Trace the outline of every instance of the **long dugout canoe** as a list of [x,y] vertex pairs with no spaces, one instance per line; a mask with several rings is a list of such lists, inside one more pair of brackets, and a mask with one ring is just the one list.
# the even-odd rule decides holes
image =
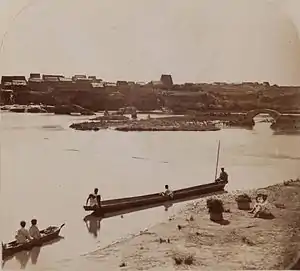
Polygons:
[[191,187],[177,190],[173,191],[173,196],[171,199],[170,197],[161,195],[161,193],[157,193],[139,196],[123,198],[107,200],[101,201],[101,207],[83,206],[85,211],[92,211],[98,214],[103,214],[112,212],[116,212],[133,208],[145,207],[149,205],[154,205],[159,203],[163,204],[170,201],[175,201],[182,200],[197,196],[202,197],[200,196],[210,195],[214,193],[222,192],[228,182],[220,181]]

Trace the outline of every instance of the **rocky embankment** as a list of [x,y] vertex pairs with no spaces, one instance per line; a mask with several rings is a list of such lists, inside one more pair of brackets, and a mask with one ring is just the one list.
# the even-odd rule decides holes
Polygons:
[[115,128],[119,126],[123,125],[128,122],[130,122],[129,118],[125,116],[115,115],[111,115],[107,116],[100,116],[93,118],[89,121],[82,122],[76,123],[71,124],[69,127],[76,130],[87,131],[98,131],[101,129]]
[[114,116],[106,117],[98,117],[86,122],[76,123],[71,124],[69,127],[78,130],[88,130],[97,131],[101,129],[105,129],[110,128],[114,129],[118,131],[214,131],[221,130],[216,125],[210,122],[196,121],[189,121],[186,119],[177,117],[175,120],[173,117],[167,118],[155,118],[136,120],[130,120],[129,118],[122,116]]
[[217,131],[221,129],[217,127],[212,123],[208,123],[197,121],[180,121],[168,120],[165,118],[163,119],[154,119],[135,121],[128,123],[125,125],[118,127],[115,128],[116,130],[121,131],[176,131]]
[[124,116],[117,115],[113,114],[108,116],[102,116],[94,118],[89,121],[78,123],[74,123],[69,127],[79,130],[92,130],[96,131],[103,129],[112,128],[119,131],[216,131],[221,129],[215,125],[218,123],[222,123],[226,126],[233,127],[251,127],[255,124],[253,120],[247,121],[244,113],[239,114],[226,112],[203,112],[201,113],[189,112],[189,115],[179,116],[169,116],[156,118],[152,118],[137,120],[132,120]]
[[226,121],[223,123],[229,127],[236,127],[247,128],[251,128],[255,125],[255,121],[252,119],[253,120],[248,120],[243,118],[239,118],[237,119]]
[[116,121],[128,121],[129,119],[129,117],[121,115],[105,115],[107,116],[103,115],[105,116],[99,116],[91,119],[91,121],[113,121],[111,122]]
[[237,113],[239,112],[200,112],[202,113],[194,112],[189,112],[189,115],[184,116],[187,120],[196,121],[218,121],[229,127],[236,127],[247,128],[252,127],[256,124],[255,123],[253,119],[250,120],[246,118],[247,114],[243,112]]
[[[187,205],[181,212],[172,217],[168,221],[145,230],[134,236],[115,243],[85,256],[98,261],[102,268],[109,270],[210,270],[265,270],[296,269],[296,263],[300,246],[300,180],[286,182],[260,189],[248,191],[241,191],[220,195],[213,197],[222,200],[224,207],[224,220],[218,223],[211,221],[204,198]],[[256,218],[246,210],[240,210],[237,205],[236,196],[245,193],[250,197],[253,205],[257,194],[262,193],[268,196],[266,207],[271,212],[273,219]]]

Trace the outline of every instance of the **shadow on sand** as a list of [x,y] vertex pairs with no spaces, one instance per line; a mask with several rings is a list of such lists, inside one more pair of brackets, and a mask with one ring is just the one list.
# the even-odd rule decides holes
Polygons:
[[228,225],[230,224],[230,221],[228,220],[222,219],[224,220],[218,221],[214,221],[212,222],[216,223],[220,225],[225,225],[223,226]]

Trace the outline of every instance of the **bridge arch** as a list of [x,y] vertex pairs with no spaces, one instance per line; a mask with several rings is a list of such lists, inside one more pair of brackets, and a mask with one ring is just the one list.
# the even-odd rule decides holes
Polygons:
[[249,120],[253,120],[257,115],[262,114],[267,114],[271,117],[276,121],[281,115],[281,113],[275,110],[271,109],[255,109],[247,112],[245,118]]

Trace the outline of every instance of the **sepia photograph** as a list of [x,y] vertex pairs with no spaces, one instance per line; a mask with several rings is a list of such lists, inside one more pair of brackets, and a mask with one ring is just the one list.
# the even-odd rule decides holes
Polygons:
[[51,271],[124,271],[147,270],[152,271],[197,270],[300,270],[300,0],[60,0],[0,0],[0,234],[2,257],[0,270]]

